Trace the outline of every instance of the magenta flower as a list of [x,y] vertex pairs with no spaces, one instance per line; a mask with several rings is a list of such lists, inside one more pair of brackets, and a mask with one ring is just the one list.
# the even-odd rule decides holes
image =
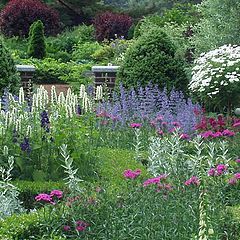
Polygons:
[[215,138],[223,136],[222,132],[218,132],[220,131],[213,133],[212,137]]
[[219,164],[216,168],[217,173],[218,175],[222,175],[227,169],[227,166],[223,164]]
[[185,139],[186,140],[190,139],[190,136],[187,134],[184,133],[180,135],[180,139]]
[[237,179],[236,178],[232,178],[228,180],[228,183],[231,185],[235,185],[237,183]]
[[160,183],[161,180],[165,180],[166,179],[168,175],[167,174],[163,174],[159,176],[154,178],[151,178],[147,180],[143,183],[144,188],[145,187],[149,185],[156,184]]
[[55,196],[56,197],[59,199],[61,199],[63,196],[63,192],[59,190],[53,190],[52,192],[51,190],[50,196],[53,197]]
[[181,126],[179,122],[172,122],[171,124],[176,127],[180,127]]
[[70,231],[71,229],[71,227],[67,225],[65,225],[64,227],[63,225],[63,230],[66,231]]
[[124,171],[123,176],[127,179],[134,179],[138,177],[141,173],[141,171],[142,170],[138,169],[134,171],[133,171],[130,169]]
[[76,222],[76,230],[81,232],[85,230],[89,225],[89,224],[81,220],[80,220]]
[[235,175],[234,173],[234,177],[237,179],[240,179],[240,173],[236,173]]
[[141,128],[142,126],[142,124],[140,123],[131,123],[130,126],[132,128]]
[[164,133],[162,130],[158,130],[157,133],[162,136]]
[[240,163],[240,159],[236,159],[236,163]]
[[183,183],[187,186],[192,185],[198,185],[196,186],[200,185],[200,182],[198,178],[199,177],[193,176],[191,178],[184,182],[186,183]]
[[213,168],[212,168],[208,171],[208,175],[211,176],[216,176],[216,170]]
[[240,121],[235,123],[234,122],[233,127],[240,127]]
[[227,129],[226,129],[222,132],[223,136],[229,136],[230,137],[235,135],[235,132],[231,131]]
[[210,130],[205,132],[204,132],[200,134],[202,138],[207,138],[215,136],[214,135],[214,133]]
[[53,201],[52,197],[49,195],[45,193],[42,193],[38,194],[35,198],[35,199],[37,202],[41,201],[52,204],[54,205],[55,203]]

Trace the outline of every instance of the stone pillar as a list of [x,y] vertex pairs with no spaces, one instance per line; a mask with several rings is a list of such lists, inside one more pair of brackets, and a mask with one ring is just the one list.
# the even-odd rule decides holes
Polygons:
[[30,85],[34,76],[35,71],[35,67],[32,65],[16,65],[17,70],[20,74],[21,80],[21,84],[23,88],[26,93],[29,93],[30,89],[29,90],[29,85]]
[[110,91],[112,91],[114,89],[115,85],[116,76],[119,66],[93,66],[92,69],[93,75],[94,73],[95,83],[95,87],[102,85],[103,85],[107,86]]

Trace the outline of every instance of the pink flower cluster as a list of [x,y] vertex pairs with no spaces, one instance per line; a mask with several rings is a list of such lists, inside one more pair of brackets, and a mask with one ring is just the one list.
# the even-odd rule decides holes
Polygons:
[[199,177],[193,176],[191,178],[184,182],[186,183],[183,183],[187,186],[194,185],[198,185],[196,186],[200,185],[200,180],[197,178]]
[[240,181],[240,173],[238,172],[237,174],[236,172],[232,178],[228,180],[228,182],[231,186],[232,185],[238,184],[236,183]]
[[224,174],[227,170],[227,166],[224,164],[220,164],[215,167],[217,168],[212,168],[208,171],[208,175],[211,176],[219,176]]
[[131,123],[130,126],[132,128],[141,128],[142,126],[142,124],[140,123]]
[[168,174],[167,176],[167,174],[163,174],[159,176],[154,178],[151,178],[147,180],[143,183],[144,188],[145,187],[149,185],[155,184],[159,184],[161,180],[163,180],[167,179]]
[[213,138],[224,137],[224,136],[229,137],[231,137],[235,135],[235,132],[234,132],[230,130],[226,129],[221,132],[220,131],[214,132],[210,130],[207,131],[200,134],[201,137],[202,135],[202,138],[211,138],[209,137]]
[[58,198],[56,199],[61,199],[63,196],[63,192],[59,190],[54,190],[49,193],[51,194],[42,193],[38,194],[35,198],[36,201],[39,202],[41,201],[47,203],[51,203],[49,204],[55,205],[56,203],[54,201],[54,197]]
[[124,171],[123,176],[128,179],[134,179],[138,177],[141,173],[141,170],[139,169],[137,169],[134,171],[130,169],[128,169]]
[[[82,232],[86,230],[86,229],[89,225],[89,224],[81,220],[77,220],[79,221],[76,221],[76,226],[75,228],[78,232]],[[67,232],[71,230],[71,227],[68,225],[64,225],[63,228],[63,230]]]

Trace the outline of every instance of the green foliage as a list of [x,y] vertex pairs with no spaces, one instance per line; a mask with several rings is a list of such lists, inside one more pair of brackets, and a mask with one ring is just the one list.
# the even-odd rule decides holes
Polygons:
[[0,66],[1,70],[0,75],[0,92],[1,92],[6,88],[8,88],[13,93],[17,91],[19,87],[20,82],[20,78],[17,72],[14,61],[11,56],[9,52],[4,45],[3,41],[0,38]]
[[80,43],[74,46],[74,50],[72,54],[72,57],[74,61],[79,62],[87,62],[93,60],[92,55],[95,52],[100,49],[101,49],[101,45],[97,42],[89,42],[81,43],[80,41]]
[[44,26],[41,20],[38,20],[31,25],[29,33],[29,41],[28,54],[29,56],[34,58],[43,59],[46,55],[46,45],[44,35]]
[[64,190],[66,189],[66,185],[62,182],[44,181],[45,182],[35,181],[34,182],[30,181],[29,181],[18,180],[11,183],[18,188],[20,192],[19,199],[22,201],[24,208],[29,209],[37,208],[36,207],[36,203],[34,198],[37,194],[42,193],[49,192],[56,189],[59,190]]
[[228,234],[228,238],[231,239],[236,240],[234,239],[239,240],[240,238],[240,206],[235,206],[231,207],[227,207],[228,213],[226,221],[226,226],[224,226]]
[[39,221],[38,214],[34,213],[23,213],[25,214],[17,215],[13,215],[0,222],[0,239],[3,240],[13,240],[18,239],[20,240],[29,239],[29,237],[33,235],[38,234],[39,230],[39,225],[38,227]]
[[193,39],[193,43],[196,48],[196,54],[199,55],[200,53],[215,49],[225,44],[233,44],[240,45],[240,34],[239,36],[240,28],[240,20],[239,16],[240,8],[240,2],[237,0],[204,0],[199,8],[200,14],[203,16],[199,24],[198,23],[194,30],[195,34]]
[[104,148],[100,148],[98,151],[98,168],[99,176],[103,185],[106,185],[109,192],[110,193],[114,195],[114,194],[125,191],[127,187],[127,183],[125,182],[124,181],[123,172],[127,169],[141,169],[143,177],[147,177],[149,175],[148,174],[145,168],[141,163],[137,162],[134,158],[134,153],[133,151],[117,149]]
[[138,38],[138,39],[129,49],[126,53],[123,64],[120,69],[118,73],[118,81],[123,82],[123,85],[127,87],[146,86],[150,82],[157,85],[161,88],[167,87],[169,90],[173,87],[180,90],[185,91],[188,83],[188,80],[184,71],[184,63],[180,59],[176,59],[175,56],[176,49],[174,45],[171,41],[169,37],[159,28],[156,27],[149,30],[149,32]]
[[50,58],[45,58],[44,60],[32,59],[19,59],[18,62],[22,64],[33,64],[36,68],[35,76],[33,80],[35,84],[36,83],[42,84],[63,83],[75,83],[79,85],[82,84],[86,84],[92,80],[83,76],[84,72],[91,69],[91,65],[89,64],[78,64],[74,62],[63,63],[63,62]]
[[60,34],[55,37],[56,38],[52,37],[47,38],[48,52],[54,53],[54,54],[58,52],[59,51],[65,51],[68,53],[72,53],[73,49],[74,51],[74,46],[79,43],[92,42],[94,41],[95,37],[94,28],[92,25],[88,26],[83,24],[74,28],[71,30],[67,30]]

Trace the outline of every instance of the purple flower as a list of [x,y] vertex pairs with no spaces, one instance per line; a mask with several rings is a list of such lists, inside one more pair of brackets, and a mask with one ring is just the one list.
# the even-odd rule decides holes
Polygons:
[[20,147],[22,151],[29,153],[31,152],[31,147],[30,146],[29,139],[25,137],[24,138],[22,143],[20,143]]
[[198,178],[199,177],[193,176],[191,178],[184,182],[186,183],[183,183],[187,186],[192,185],[198,185],[196,186],[200,185],[200,182]]
[[214,133],[210,130],[205,132],[204,132],[200,134],[203,138],[207,138],[215,136],[214,135]]
[[142,170],[138,169],[134,171],[133,171],[130,169],[126,170],[125,170],[123,174],[124,177],[128,179],[134,179],[138,177],[141,173],[141,171]]
[[236,159],[236,163],[240,163],[240,159]]
[[41,127],[45,129],[48,128],[49,128],[50,121],[49,120],[48,114],[46,110],[45,110],[40,114],[41,118]]
[[63,196],[63,192],[59,190],[53,190],[50,192],[50,196],[53,197],[55,196],[56,197],[59,199],[61,199]]
[[222,132],[218,132],[220,131],[213,133],[212,137],[215,138],[223,136]]

